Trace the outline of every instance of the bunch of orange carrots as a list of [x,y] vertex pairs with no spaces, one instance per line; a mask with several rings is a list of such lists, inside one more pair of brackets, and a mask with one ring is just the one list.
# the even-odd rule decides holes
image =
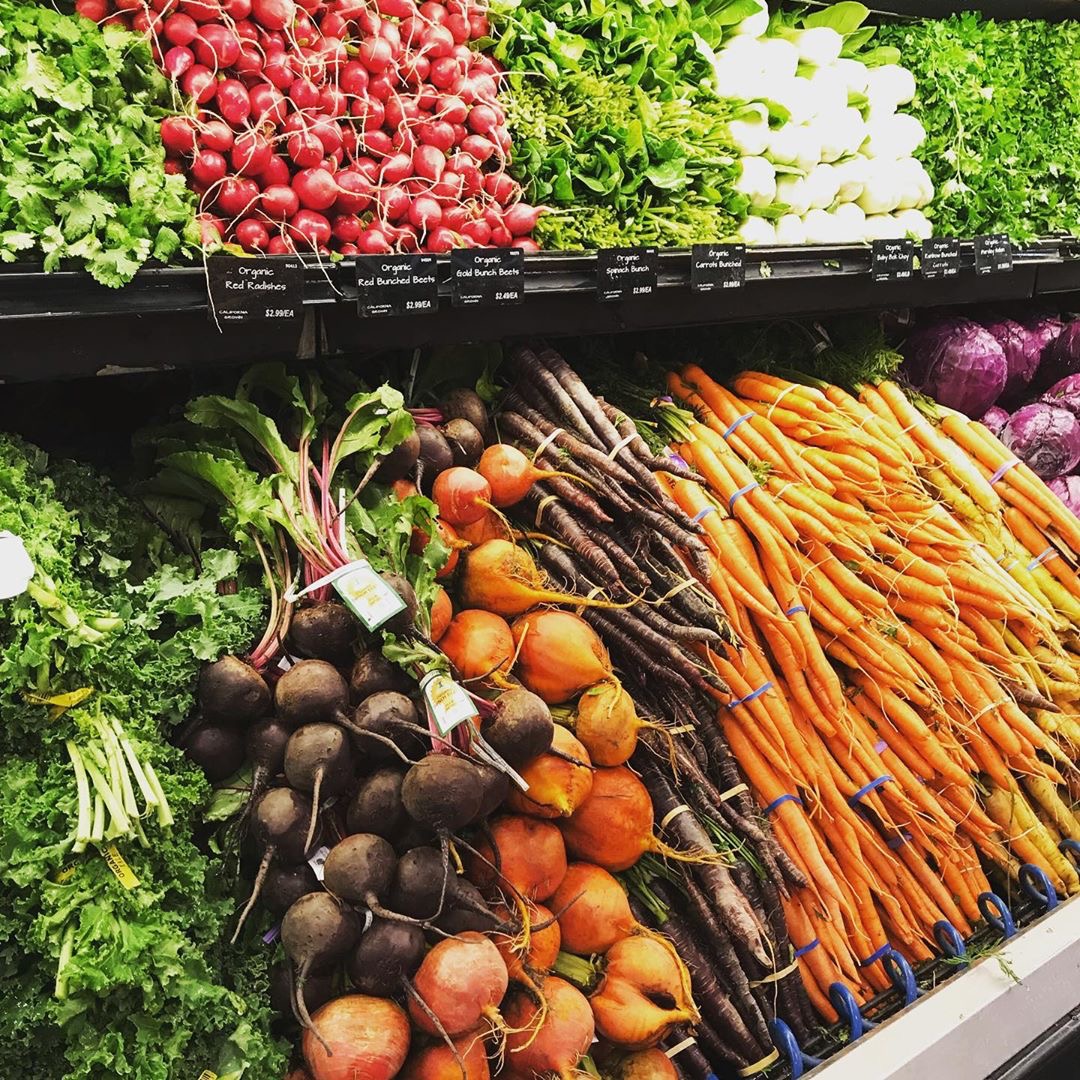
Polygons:
[[1023,862],[1037,865],[1062,895],[1080,891],[1080,879],[1058,844],[1080,834],[1071,801],[1080,796],[1080,734],[1079,521],[981,425],[943,409],[923,411],[892,381],[858,388],[856,395],[825,383],[746,371],[724,387],[693,364],[668,376],[668,392],[695,413],[688,439],[675,448],[707,484],[657,473],[671,498],[705,528],[710,552],[707,584],[741,639],[738,646],[700,646],[700,653],[731,689],[718,720],[776,836],[811,884],[784,900],[789,933],[808,994],[825,1018],[836,1019],[826,991],[834,980],[845,981],[862,1001],[888,985],[878,959],[890,945],[916,963],[933,956],[933,924],[945,918],[966,936],[980,916],[976,897],[989,887],[979,857],[1014,876]]

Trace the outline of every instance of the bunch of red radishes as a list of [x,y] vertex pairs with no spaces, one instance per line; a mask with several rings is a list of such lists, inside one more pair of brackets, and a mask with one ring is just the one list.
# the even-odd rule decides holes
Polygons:
[[150,35],[157,60],[185,96],[187,108],[161,123],[167,171],[184,173],[199,196],[204,241],[237,243],[248,252],[280,254],[298,250],[352,254],[448,251],[455,247],[495,246],[538,250],[530,235],[541,210],[522,203],[520,186],[506,173],[511,141],[498,99],[500,67],[467,43],[487,35],[489,20],[475,0],[288,0],[76,0],[79,13],[96,21],[117,22]]

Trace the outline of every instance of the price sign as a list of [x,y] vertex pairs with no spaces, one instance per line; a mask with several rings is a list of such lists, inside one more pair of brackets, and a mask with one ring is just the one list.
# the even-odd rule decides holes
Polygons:
[[375,570],[365,560],[353,563],[343,572],[333,579],[334,587],[346,605],[370,632],[376,629],[407,607],[405,602],[397,592],[389,586]]
[[691,261],[691,288],[694,293],[705,293],[721,290],[742,288],[745,281],[745,244],[701,244],[692,246]]
[[293,256],[237,257],[226,255],[210,255],[207,261],[211,318],[215,315],[220,324],[238,324],[263,321],[281,321],[293,319],[301,314],[304,295],[304,268],[302,262]]
[[1012,271],[1013,252],[1011,242],[1005,234],[989,234],[974,237],[976,275],[982,275]]
[[929,280],[959,276],[960,269],[960,241],[955,238],[928,238],[922,242],[920,249],[920,273],[923,278]]
[[884,282],[908,280],[913,277],[914,253],[913,241],[906,239],[883,239],[872,241],[872,281],[877,282]]
[[599,302],[609,302],[650,295],[656,291],[658,274],[658,250],[654,247],[644,248],[623,248],[601,249],[597,255],[597,290]]
[[438,282],[436,270],[437,263],[435,255],[362,255],[356,257],[357,283],[360,293],[358,305],[360,316],[366,318],[431,313],[438,309]]
[[524,299],[524,254],[520,249],[475,248],[451,251],[451,300],[454,307],[520,305]]

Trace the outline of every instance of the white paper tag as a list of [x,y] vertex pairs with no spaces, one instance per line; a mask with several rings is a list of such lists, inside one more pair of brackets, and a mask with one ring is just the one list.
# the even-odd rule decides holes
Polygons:
[[0,531],[0,599],[9,599],[24,593],[34,573],[34,566],[27,552],[23,541],[19,536],[7,531]]
[[455,682],[447,675],[435,672],[428,674],[421,683],[421,689],[426,703],[440,735],[446,736],[459,725],[478,716],[478,710],[465,689]]
[[362,623],[368,631],[376,630],[394,616],[405,609],[405,601],[365,562],[357,562],[334,579],[333,585],[345,604]]
[[276,665],[278,669],[284,673],[291,669],[294,665],[292,659],[287,655],[283,654]]
[[322,882],[324,878],[324,867],[326,859],[330,852],[330,847],[323,845],[315,851],[308,860],[308,863],[319,882]]

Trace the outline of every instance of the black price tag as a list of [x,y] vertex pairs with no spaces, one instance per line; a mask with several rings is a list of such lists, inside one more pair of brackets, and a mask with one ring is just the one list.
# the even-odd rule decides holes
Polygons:
[[742,288],[745,281],[745,244],[700,244],[692,246],[691,259],[691,288],[694,293],[705,293],[721,290]]
[[358,255],[356,259],[357,283],[360,293],[358,304],[360,317],[379,317],[431,313],[438,309],[438,292],[437,261],[435,255]]
[[922,241],[920,249],[920,272],[922,277],[928,280],[958,276],[960,271],[960,241],[955,238],[929,238]]
[[974,241],[976,274],[982,275],[1012,271],[1013,252],[1011,242],[1005,234],[988,234],[975,237]]
[[877,282],[902,281],[913,278],[914,248],[913,240],[905,239],[879,239],[872,242],[872,281]]
[[239,257],[227,255],[210,255],[207,260],[211,318],[215,315],[220,324],[233,324],[262,321],[280,321],[295,318],[301,314],[304,295],[304,266],[300,260],[292,256]]
[[597,255],[597,289],[599,302],[612,302],[627,298],[651,295],[656,291],[659,265],[658,252],[655,247],[642,248],[623,248],[601,249]]
[[524,298],[524,252],[515,248],[480,248],[476,249],[456,249],[451,252],[451,300],[455,307],[520,305]]

